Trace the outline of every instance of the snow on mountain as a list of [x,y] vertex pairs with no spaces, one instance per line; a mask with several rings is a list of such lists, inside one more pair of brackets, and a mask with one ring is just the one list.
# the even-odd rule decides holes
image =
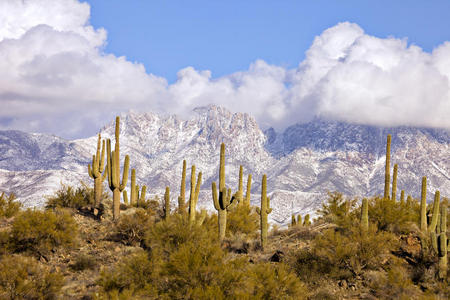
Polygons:
[[[226,182],[233,190],[237,190],[239,165],[244,165],[244,186],[249,172],[253,174],[252,203],[259,204],[260,181],[265,172],[268,177],[268,189],[274,211],[268,216],[275,222],[284,224],[290,220],[291,213],[314,213],[326,197],[327,191],[340,191],[347,195],[363,197],[382,193],[384,186],[385,142],[387,133],[392,133],[392,164],[399,163],[399,175],[398,188],[415,197],[419,196],[421,176],[427,176],[429,180],[429,193],[439,189],[443,195],[450,195],[450,160],[449,156],[450,132],[446,130],[403,127],[391,128],[382,128],[316,119],[306,124],[295,124],[279,134],[272,129],[261,130],[253,117],[242,113],[233,113],[223,108],[213,105],[195,109],[188,121],[175,116],[163,116],[151,113],[130,112],[121,116],[120,140],[122,161],[125,154],[130,155],[131,168],[136,168],[138,184],[147,184],[149,193],[161,196],[166,185],[170,186],[174,206],[179,192],[181,178],[182,160],[186,159],[188,166],[187,186],[189,187],[190,166],[195,163],[197,171],[203,171],[203,181],[199,205],[213,210],[210,190],[212,181],[218,181],[219,150],[221,141],[226,144]],[[76,184],[81,180],[91,183],[87,173],[87,166],[96,148],[97,137],[68,141],[54,136],[13,131],[0,131],[0,190],[14,191],[26,206],[42,206],[45,201],[45,195],[51,195],[59,186],[60,182]],[[100,130],[103,138],[111,138],[114,144],[114,120]]]

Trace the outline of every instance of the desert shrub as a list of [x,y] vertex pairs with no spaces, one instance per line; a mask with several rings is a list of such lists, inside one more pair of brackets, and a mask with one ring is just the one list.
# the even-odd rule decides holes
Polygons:
[[19,252],[28,251],[40,255],[44,255],[50,251],[58,247],[68,247],[74,245],[77,234],[77,227],[75,222],[71,215],[65,211],[58,210],[54,212],[50,211],[41,211],[28,209],[17,216],[12,223],[10,238],[9,243],[14,251]]
[[75,259],[73,263],[69,265],[70,268],[75,271],[94,270],[97,266],[97,262],[95,258],[93,256],[85,254],[79,254]]
[[81,186],[75,187],[70,186],[62,184],[60,188],[55,195],[47,198],[46,207],[48,209],[65,207],[66,208],[70,208],[79,209],[86,206],[94,204],[94,193],[93,189],[89,187],[85,184],[81,182]]
[[145,251],[141,250],[127,257],[122,260],[112,268],[104,271],[101,274],[98,283],[103,289],[104,293],[110,296],[116,295],[117,297],[134,296],[138,295],[142,296],[146,296],[153,299],[157,294],[153,285],[157,279],[155,274],[158,274],[158,267]]
[[363,233],[358,226],[352,227],[347,231],[343,231],[332,229],[326,230],[323,234],[316,237],[313,242],[313,253],[322,259],[329,262],[332,265],[338,267],[340,272],[328,274],[333,277],[344,278],[359,275],[363,270],[379,268],[386,260],[390,252],[395,250],[397,246],[395,236],[388,232],[378,231],[376,227],[371,224],[367,233]]
[[253,237],[256,236],[257,232],[259,228],[259,215],[251,208],[244,205],[241,205],[236,207],[229,212],[227,216],[227,234],[233,234],[242,233]]
[[338,266],[329,263],[328,259],[315,254],[309,249],[302,249],[297,252],[293,254],[293,257],[289,257],[290,262],[289,263],[295,271],[298,277],[304,282],[306,282],[310,285],[315,285],[321,282],[321,281],[327,274],[338,273]]
[[16,197],[14,193],[12,193],[8,196],[6,196],[4,192],[0,196],[0,218],[4,217],[9,218],[15,215],[19,212],[22,205],[20,202],[16,201]]
[[281,263],[274,264],[268,263],[258,263],[260,264],[251,265],[246,272],[247,276],[246,281],[251,287],[248,291],[252,299],[307,299],[307,288],[292,271],[290,271],[286,265]]
[[420,290],[413,283],[406,268],[397,264],[388,267],[387,272],[383,271],[372,273],[374,274],[369,274],[367,282],[372,292],[377,298],[382,299],[418,299],[420,294]]
[[5,255],[0,260],[0,299],[56,299],[63,284],[63,277],[59,273],[51,272],[32,258],[20,256],[21,255]]
[[135,245],[140,244],[143,239],[148,228],[152,226],[152,220],[151,216],[148,212],[143,209],[138,208],[133,214],[123,214],[119,220],[114,227],[114,234],[116,239],[122,242],[127,245]]
[[414,201],[408,205],[384,199],[380,197],[374,197],[369,200],[369,220],[377,225],[379,229],[397,233],[404,232],[408,232],[410,227],[410,222],[418,224],[419,218],[419,206],[417,201]]
[[357,200],[355,199],[345,199],[341,193],[337,192],[328,192],[328,197],[327,202],[322,204],[322,208],[317,211],[318,215],[326,222],[332,223],[342,227],[348,227],[355,223],[357,212],[356,208]]

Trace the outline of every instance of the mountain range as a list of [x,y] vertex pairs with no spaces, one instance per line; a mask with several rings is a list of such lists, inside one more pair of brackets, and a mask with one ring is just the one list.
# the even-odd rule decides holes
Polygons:
[[[137,184],[146,184],[148,193],[162,197],[165,186],[170,186],[173,208],[176,204],[180,187],[182,164],[184,158],[188,163],[187,188],[189,188],[190,166],[195,163],[197,171],[203,172],[203,182],[198,205],[213,210],[211,195],[211,182],[218,181],[220,144],[224,142],[226,146],[226,184],[235,191],[238,185],[239,166],[244,165],[244,188],[249,172],[253,177],[251,203],[259,205],[261,176],[266,173],[268,178],[268,191],[273,211],[269,216],[272,222],[283,224],[289,222],[291,214],[313,214],[326,198],[329,191],[338,191],[350,197],[367,197],[383,193],[384,186],[386,135],[392,134],[391,173],[394,163],[398,164],[398,196],[401,189],[415,198],[419,198],[421,177],[428,176],[428,192],[433,194],[438,188],[443,196],[450,195],[450,130],[406,127],[387,128],[316,119],[306,123],[292,125],[280,133],[271,128],[262,130],[252,116],[244,113],[233,113],[219,106],[211,105],[194,109],[190,118],[185,120],[175,115],[167,116],[149,113],[130,112],[121,116],[120,137],[121,155],[130,155],[130,167],[137,169]],[[48,195],[52,194],[59,188],[61,183],[75,185],[82,181],[91,184],[86,168],[96,150],[97,136],[75,140],[67,140],[51,135],[10,130],[0,132],[0,191],[14,192],[26,207],[42,207]],[[103,138],[111,138],[114,142],[114,121],[99,129]]]

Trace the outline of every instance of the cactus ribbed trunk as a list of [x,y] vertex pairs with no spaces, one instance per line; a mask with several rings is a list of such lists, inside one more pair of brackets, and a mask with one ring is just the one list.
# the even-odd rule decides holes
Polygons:
[[250,207],[251,190],[252,176],[250,173],[248,176],[247,183],[247,185],[245,201],[245,205],[248,207]]
[[293,228],[296,224],[296,221],[295,214],[292,214],[291,219],[291,225]]
[[219,235],[219,239],[221,242],[225,238],[227,222],[227,211],[226,209],[224,210],[219,210],[218,213],[218,217]]
[[170,190],[168,186],[166,186],[164,197],[164,219],[167,220],[169,218],[170,214]]
[[113,218],[117,220],[120,214],[120,195],[121,193],[119,188],[117,188],[113,190]]
[[260,220],[261,242],[261,247],[263,251],[265,250],[267,246],[268,227],[268,214],[270,214],[272,210],[272,208],[270,208],[270,199],[267,195],[267,178],[266,174],[264,174],[262,179],[261,196],[261,208],[257,208],[257,212],[260,216]]
[[448,263],[448,252],[447,229],[447,205],[446,201],[443,201],[441,210],[440,229],[440,233],[438,239],[438,245],[439,267],[439,277],[443,280],[447,279]]
[[424,176],[422,179],[421,194],[420,213],[420,228],[422,232],[426,232],[427,230],[427,225],[426,206],[426,202],[427,182],[427,178]]
[[398,169],[398,165],[396,164],[394,165],[393,174],[392,191],[392,201],[395,202],[396,202],[397,186],[397,181]]
[[390,133],[387,137],[386,152],[386,156],[385,175],[385,182],[384,195],[384,199],[389,199],[390,187],[390,156],[391,140],[391,136]]
[[181,183],[180,191],[180,195],[178,198],[178,211],[181,215],[185,214],[185,199],[186,179],[186,160],[183,160],[182,178]]
[[405,203],[405,191],[403,190],[401,190],[400,205],[402,207],[404,207]]
[[240,165],[239,174],[239,182],[238,187],[237,198],[236,196],[239,205],[243,205],[243,167],[244,166]]
[[202,180],[202,172],[198,173],[197,183],[195,180],[195,165],[192,166],[191,181],[191,192],[189,202],[189,219],[190,223],[194,223],[196,219],[196,208],[197,206],[199,193]]
[[101,176],[94,179],[94,206],[97,207],[100,205],[102,197],[103,191],[103,181]]

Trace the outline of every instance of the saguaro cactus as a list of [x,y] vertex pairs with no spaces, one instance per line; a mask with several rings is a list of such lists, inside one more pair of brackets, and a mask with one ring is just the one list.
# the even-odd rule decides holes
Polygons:
[[146,197],[146,191],[147,187],[144,185],[141,190],[139,186],[137,186],[135,187],[136,199],[136,207],[142,206],[145,202],[146,200],[145,195]]
[[384,195],[384,199],[389,199],[390,185],[390,156],[391,140],[391,136],[389,133],[387,137],[386,152],[386,157],[385,176],[385,182]]
[[[107,176],[107,172],[104,172],[105,144],[105,140],[101,141],[101,135],[99,132],[98,137],[97,149],[96,154],[93,155],[92,164],[92,168],[90,164],[88,166],[88,173],[90,177],[94,179],[94,207],[98,207],[101,201],[103,190],[103,182]],[[101,146],[101,152],[99,151]]]
[[394,164],[393,174],[392,191],[392,201],[395,202],[396,202],[397,186],[398,167],[398,165],[396,164]]
[[427,222],[426,207],[426,203],[427,183],[427,178],[424,176],[422,179],[421,194],[420,213],[420,228],[422,232],[426,232],[427,230]]
[[244,166],[240,165],[239,172],[239,179],[238,190],[236,194],[236,198],[238,202],[238,205],[243,205],[243,167]]
[[198,175],[197,183],[196,184],[195,175],[195,165],[193,165],[191,171],[191,185],[189,203],[189,220],[192,224],[196,219],[196,208],[198,200],[202,178],[202,172],[199,172]]
[[440,192],[436,190],[435,195],[433,207],[433,213],[431,221],[429,225],[428,230],[430,232],[435,232],[438,221],[439,215],[440,196]]
[[310,216],[309,214],[306,214],[304,218],[303,226],[304,224],[304,226],[308,226],[311,225]]
[[250,207],[251,188],[252,179],[252,175],[250,173],[248,176],[247,182],[247,186],[245,200],[245,205],[248,207]]
[[186,160],[183,160],[182,178],[181,183],[180,194],[178,198],[178,213],[182,215],[185,214],[185,199],[186,179]]
[[438,239],[438,245],[439,267],[439,277],[444,280],[447,276],[448,262],[447,254],[448,252],[447,229],[447,202],[443,200],[441,211],[440,229],[440,233]]
[[291,225],[292,227],[296,226],[296,219],[295,214],[292,214],[291,219]]
[[261,208],[256,208],[257,213],[260,215],[260,220],[261,240],[261,244],[262,250],[266,249],[268,232],[268,214],[272,213],[272,208],[270,208],[270,199],[267,195],[267,178],[266,174],[264,174],[262,179],[261,200]]
[[363,232],[367,232],[369,227],[368,214],[368,200],[367,198],[363,198],[362,200],[361,213],[361,228]]
[[166,186],[164,197],[164,219],[167,220],[169,218],[170,214],[170,190],[168,186]]
[[400,206],[403,207],[405,206],[405,191],[403,190],[401,190],[400,202]]
[[297,214],[297,224],[298,226],[302,226],[302,217],[300,213],[298,216]]
[[218,222],[219,240],[223,241],[226,232],[227,212],[234,200],[234,197],[231,196],[231,189],[226,190],[225,181],[225,147],[224,143],[221,144],[220,155],[219,180],[219,190],[217,193],[216,183],[212,181],[212,195],[215,209],[218,211]]
[[113,194],[113,219],[116,220],[119,218],[120,210],[120,196],[121,192],[125,189],[127,182],[128,178],[129,166],[129,157],[130,156],[126,155],[124,163],[124,168],[123,173],[122,182],[120,182],[120,159],[119,161],[120,153],[119,135],[120,131],[119,127],[120,125],[120,118],[116,116],[115,137],[115,150],[111,152],[111,141],[109,138],[107,141],[107,174],[109,186]]

